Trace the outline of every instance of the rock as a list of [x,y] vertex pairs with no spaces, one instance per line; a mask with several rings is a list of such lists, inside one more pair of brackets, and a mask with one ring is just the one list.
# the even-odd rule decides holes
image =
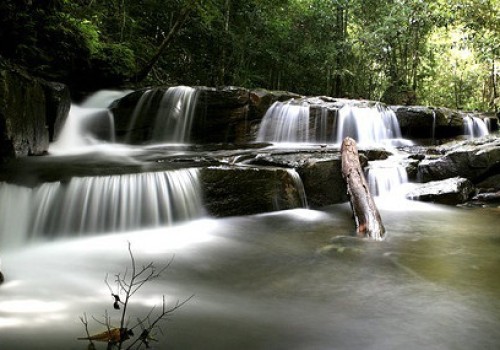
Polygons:
[[49,143],[57,134],[60,130],[69,110],[70,102],[69,91],[64,84],[51,83],[32,77],[20,70],[0,65],[0,162],[10,159],[31,155],[41,155],[47,151]]
[[413,139],[432,139],[436,140],[455,137],[464,133],[463,121],[464,115],[457,111],[445,108],[439,108],[420,106],[391,106],[390,108],[395,112],[400,126],[403,137]]
[[[235,87],[212,88],[206,87],[195,87],[197,95],[197,101],[190,139],[192,143],[219,143],[244,142],[250,129],[247,120],[250,102],[249,91],[243,88]],[[149,142],[153,134],[158,108],[165,93],[169,87],[165,86],[135,91],[114,102],[110,107],[115,119],[115,127],[117,139],[121,141],[126,141],[133,144],[140,144]],[[142,105],[140,113],[134,113],[136,107],[140,102]],[[147,91],[148,95],[142,98]]]
[[449,178],[457,176],[463,177],[469,179],[474,182],[478,182],[489,176],[497,174],[500,167],[500,139],[492,136],[478,139],[459,142],[450,143],[437,148],[437,150],[443,156],[430,156],[420,162],[418,169],[420,179],[424,182]]
[[484,193],[480,193],[473,197],[472,200],[476,201],[489,202],[500,202],[500,191],[496,192],[492,192]]
[[197,117],[194,122],[192,137],[193,141],[200,143],[242,143],[247,142],[250,129],[247,119],[249,112],[250,98],[250,94],[249,90],[238,87],[225,87],[221,88],[199,88],[199,94],[197,110]]
[[474,190],[473,184],[469,180],[458,177],[448,179],[439,181],[434,181],[422,184],[418,184],[417,187],[405,195],[408,199],[445,204],[454,205],[464,203],[470,196]]
[[222,166],[218,167],[209,167],[200,169],[200,180],[204,190],[205,206],[209,214],[218,217],[237,215],[247,215],[303,207],[302,197],[300,191],[299,185],[291,170],[276,168],[243,167],[231,166]]

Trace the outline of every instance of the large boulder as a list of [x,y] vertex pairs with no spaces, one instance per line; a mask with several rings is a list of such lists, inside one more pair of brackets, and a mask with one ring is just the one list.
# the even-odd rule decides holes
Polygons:
[[465,115],[458,111],[446,108],[440,108],[421,106],[391,106],[391,108],[396,114],[401,130],[403,137],[413,139],[430,139],[434,141],[458,136],[464,134],[464,124],[463,120]]
[[440,155],[434,155],[428,156],[418,164],[418,177],[424,182],[435,180],[445,179],[458,176],[466,178],[476,183],[490,176],[497,174],[500,170],[500,138],[490,136],[477,139],[451,143],[442,146],[435,149]]
[[71,102],[68,89],[64,84],[51,83],[30,76],[21,70],[10,68],[0,64],[0,162],[10,159],[31,155],[40,155],[46,152],[49,144],[57,135],[60,130],[69,110]]
[[296,169],[302,180],[309,207],[320,207],[343,202],[347,200],[347,189],[341,173],[341,161],[339,152],[326,154],[311,152],[290,152],[288,153],[274,152],[260,154],[250,163],[269,166],[277,166]]
[[204,193],[206,210],[209,214],[217,217],[239,215],[247,215],[302,207],[305,205],[300,182],[291,170],[276,168],[243,167],[233,166],[218,166],[200,169],[200,179]]
[[406,195],[408,199],[410,199],[443,204],[454,205],[463,203],[468,200],[474,190],[472,182],[467,179],[457,177],[448,179],[420,184],[415,185],[416,187]]

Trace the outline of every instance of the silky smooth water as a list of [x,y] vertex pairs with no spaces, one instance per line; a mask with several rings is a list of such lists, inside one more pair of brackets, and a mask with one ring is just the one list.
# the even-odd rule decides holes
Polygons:
[[[79,318],[83,313],[101,320],[106,309],[113,320],[118,320],[104,278],[125,271],[129,263],[127,247],[129,241],[139,265],[153,261],[160,267],[174,257],[173,263],[158,281],[147,285],[132,298],[130,313],[132,321],[148,312],[153,305],[161,305],[162,294],[170,305],[194,295],[188,303],[169,317],[153,346],[163,349],[494,349],[500,344],[500,230],[500,209],[467,209],[405,201],[377,200],[387,232],[386,241],[374,242],[350,237],[354,229],[349,205],[335,205],[319,211],[302,209],[263,215],[217,219],[202,219],[171,227],[63,240],[23,247],[16,251],[1,251],[2,267],[7,279],[0,289],[0,349],[86,349],[87,343],[75,339],[85,334]],[[104,327],[90,319],[90,332],[104,331]]]

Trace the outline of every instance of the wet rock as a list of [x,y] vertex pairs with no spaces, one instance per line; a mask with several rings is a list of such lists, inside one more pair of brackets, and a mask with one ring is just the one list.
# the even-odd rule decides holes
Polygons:
[[239,87],[223,87],[221,88],[197,88],[199,93],[196,117],[193,126],[192,138],[197,142],[204,143],[214,142],[233,143],[241,143],[246,142],[250,131],[250,127],[247,122],[249,112],[250,98],[250,94],[249,90]]
[[463,120],[464,116],[460,112],[445,108],[438,108],[422,106],[391,106],[391,108],[396,114],[401,130],[403,137],[413,139],[433,139],[435,140],[455,137],[463,134]]
[[463,203],[467,200],[474,191],[474,187],[471,181],[463,178],[457,177],[439,181],[434,181],[422,184],[418,184],[417,187],[406,195],[408,199],[452,205],[455,205]]
[[19,69],[0,65],[0,161],[30,155],[40,155],[47,151],[49,143],[58,133],[69,111],[70,102],[68,88],[61,84],[51,83],[33,77]]
[[480,193],[476,195],[471,199],[475,201],[490,202],[500,202],[500,191],[496,192],[490,192]]
[[492,136],[478,139],[451,143],[442,146],[436,149],[443,156],[430,156],[420,162],[418,167],[420,179],[424,182],[449,178],[457,176],[467,178],[474,182],[478,182],[492,175],[498,174],[500,167],[500,139]]
[[315,208],[347,201],[347,189],[341,173],[341,162],[340,155],[338,151],[332,153],[310,152],[303,151],[301,152],[291,152],[285,153],[277,152],[261,153],[248,163],[257,165],[293,168],[298,172],[303,183],[309,206]]
[[291,171],[286,169],[230,166],[200,168],[200,179],[204,193],[206,209],[210,215],[220,217],[238,215],[248,215],[302,207],[303,203],[299,186]]

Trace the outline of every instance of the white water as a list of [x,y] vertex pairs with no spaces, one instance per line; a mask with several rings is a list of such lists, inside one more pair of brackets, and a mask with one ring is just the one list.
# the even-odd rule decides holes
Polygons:
[[352,230],[353,224],[348,205],[336,206],[320,211],[302,209],[262,215],[211,220],[197,220],[176,226],[118,234],[79,238],[31,246],[14,252],[2,253],[3,267],[7,280],[0,288],[0,334],[2,350],[39,349],[86,349],[87,343],[75,339],[86,334],[79,317],[86,313],[90,320],[89,329],[93,335],[106,328],[91,318],[101,319],[107,309],[113,326],[117,324],[118,312],[112,309],[112,299],[104,282],[106,274],[124,273],[129,265],[127,246],[129,241],[139,266],[153,262],[161,268],[175,255],[173,262],[158,281],[146,284],[131,300],[131,323],[147,314],[153,306],[161,307],[162,294],[170,306],[194,294],[194,298],[160,325],[164,332],[156,332],[154,347],[160,349],[282,349],[292,350],[315,349],[457,349],[495,349],[500,341],[500,306],[498,273],[499,217],[495,212],[466,210],[410,201],[403,211],[380,209],[389,237],[382,244],[346,237]]
[[469,138],[475,138],[484,136],[489,134],[489,131],[487,126],[485,122],[481,119],[477,117],[471,115],[469,116],[468,116],[463,119],[464,123],[464,131],[465,135]]
[[198,95],[197,90],[193,88],[185,86],[179,86],[175,87],[170,87],[163,96],[159,106],[152,138],[153,143],[165,142],[172,143],[184,143],[189,142],[193,122],[195,114]]
[[[150,89],[145,91],[139,99],[132,115],[129,125],[129,130],[134,130],[142,117],[151,118],[146,115],[154,115],[154,128],[151,137],[150,143],[185,143],[189,142],[193,122],[195,115],[198,96],[197,90],[191,87],[183,86],[169,87],[165,92],[157,89]],[[131,141],[130,134],[126,142]]]
[[28,188],[10,184],[0,183],[0,236],[2,246],[18,245],[32,238],[49,237],[53,236],[125,231],[141,228],[155,227],[185,220],[198,218],[203,215],[203,208],[197,168],[170,171],[106,176],[73,178],[67,183],[56,182],[52,183],[45,183],[34,188]]
[[335,141],[340,142],[346,137],[353,137],[358,143],[366,145],[380,144],[391,139],[402,139],[401,133],[395,113],[393,111],[378,104],[374,107],[365,107],[351,106],[347,104],[339,110],[337,136]]
[[404,197],[404,185],[408,183],[408,176],[405,167],[400,162],[400,157],[396,156],[392,156],[386,160],[370,161],[368,166],[365,170],[367,180],[370,189],[370,193],[374,196],[389,197],[387,196],[396,197]]
[[299,103],[293,100],[286,102],[275,102],[267,111],[261,123],[256,141],[265,142],[292,143],[339,143],[346,137],[354,138],[359,143],[363,145],[383,144],[408,145],[412,143],[402,139],[398,121],[394,112],[381,104],[376,104],[372,106],[360,106],[347,102],[334,113],[326,108],[322,108],[320,113],[315,118],[313,123],[310,122],[309,104],[305,102]]
[[287,102],[275,102],[267,111],[262,120],[257,137],[257,141],[262,142],[275,142],[304,143],[309,142],[309,106],[306,102],[298,104],[292,100]]

